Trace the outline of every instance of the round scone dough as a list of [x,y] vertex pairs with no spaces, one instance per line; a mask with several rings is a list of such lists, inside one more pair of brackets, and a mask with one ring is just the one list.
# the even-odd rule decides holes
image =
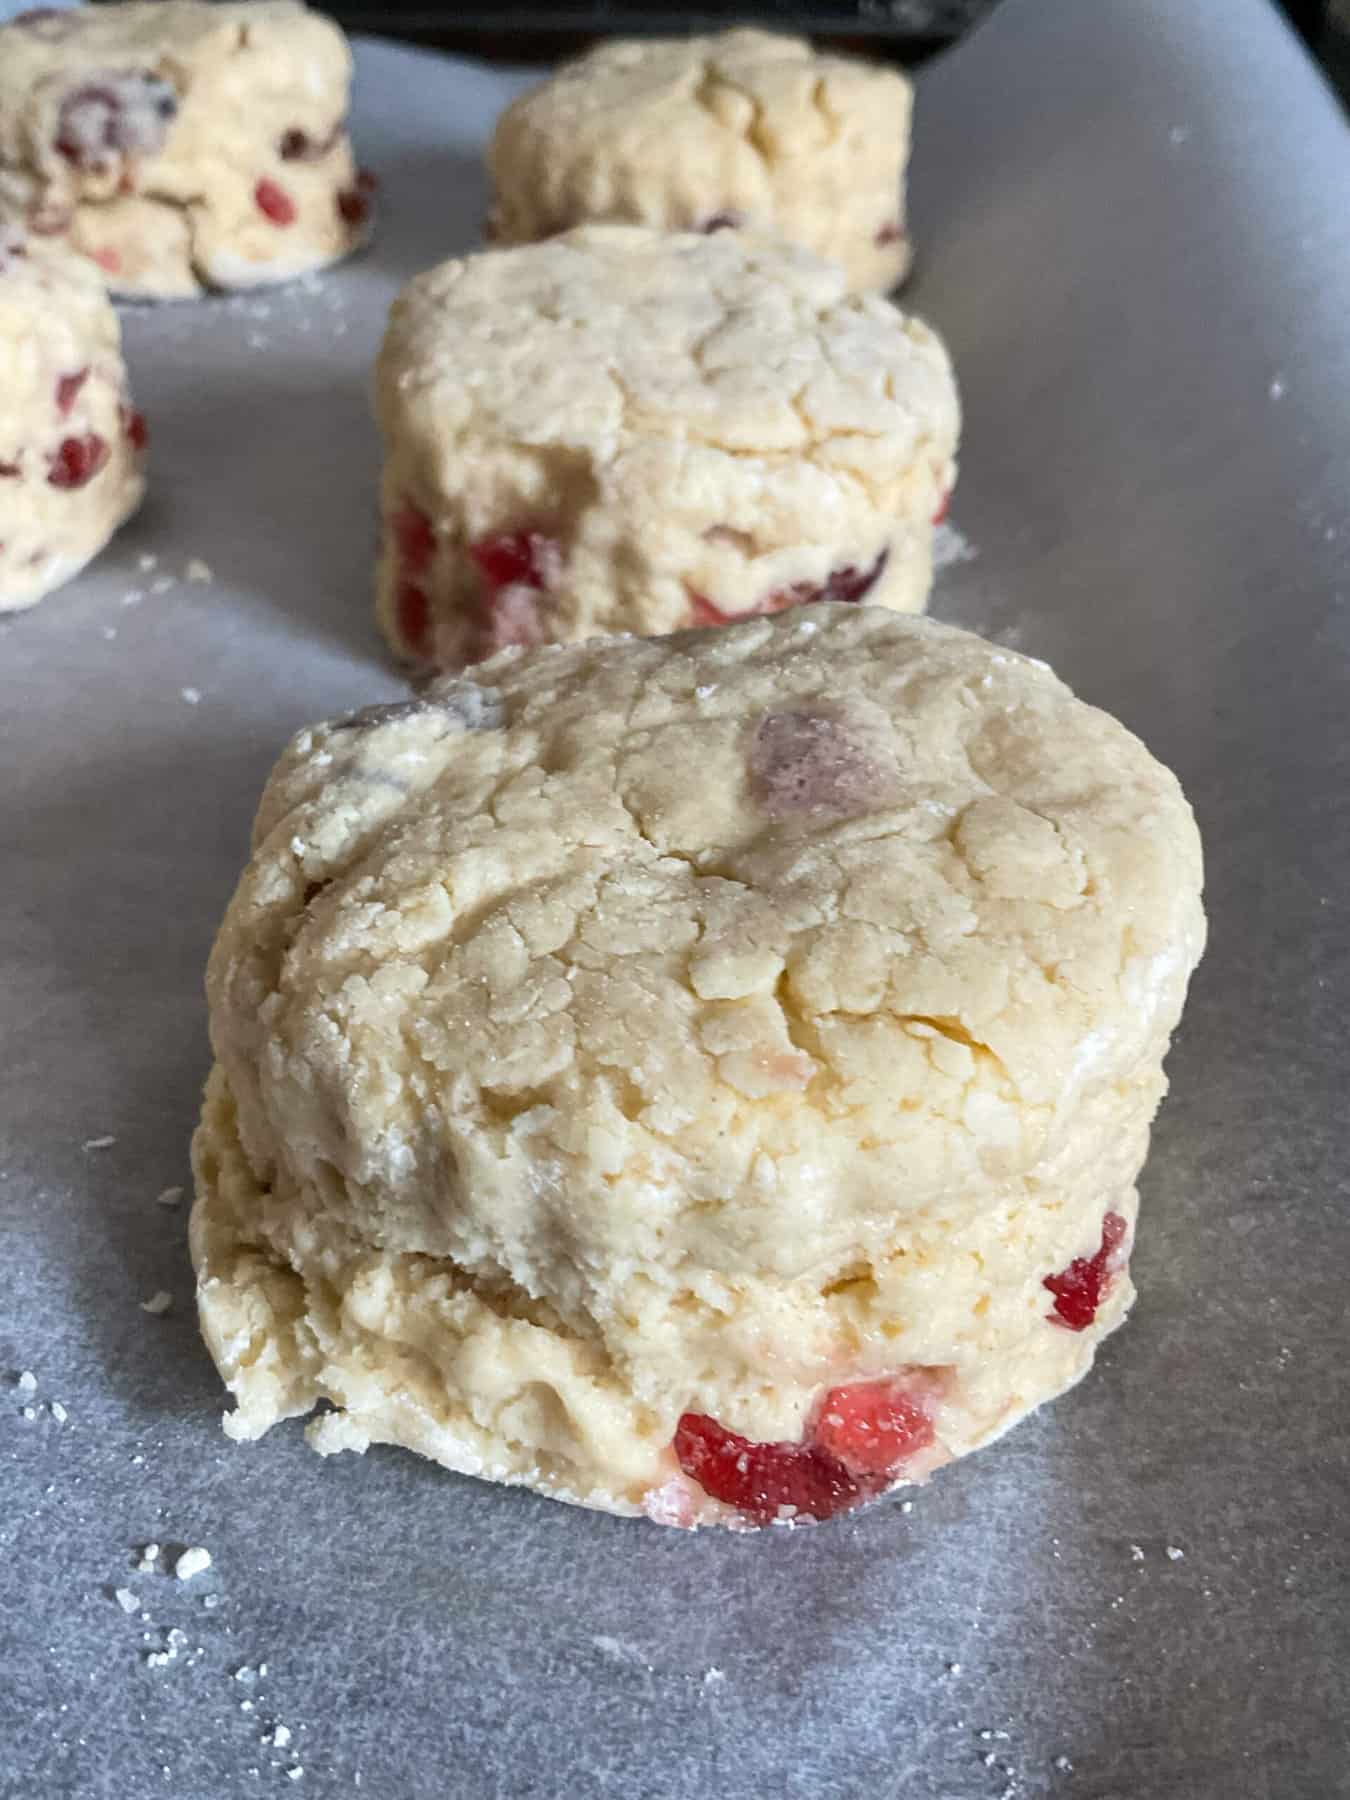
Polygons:
[[377,616],[395,651],[411,661],[454,670],[505,647],[717,624],[818,599],[861,600],[902,611],[921,611],[930,586],[933,526],[954,480],[959,409],[949,358],[934,332],[877,296],[847,295],[839,269],[784,243],[739,233],[669,235],[635,227],[587,226],[544,244],[474,254],[416,277],[394,306],[377,373],[377,411],[385,443]]
[[1126,1263],[1163,1056],[1204,938],[1199,837],[1178,783],[1119,723],[1075,699],[1046,667],[932,622],[826,604],[724,630],[505,654],[412,700],[301,732],[267,784],[247,868],[215,945],[207,978],[215,1065],[197,1138],[191,1239],[205,1339],[237,1403],[225,1428],[241,1440],[328,1401],[309,1433],[321,1453],[393,1441],[459,1470],[594,1507],[685,1525],[824,1517],[980,1446],[1083,1374],[1133,1298]]
[[634,223],[674,231],[714,231],[747,226],[780,235],[844,266],[852,289],[884,291],[898,284],[910,265],[904,190],[912,101],[911,83],[894,69],[818,52],[804,39],[753,29],[734,29],[710,36],[602,43],[517,99],[500,118],[488,153],[496,197],[490,228],[501,243],[534,242],[584,222]]
[[370,209],[369,181],[355,169],[345,128],[352,55],[337,26],[293,0],[214,4],[204,0],[139,0],[130,3],[28,12],[0,29],[0,216],[64,240],[99,266],[111,290],[124,297],[171,298],[279,282],[334,263],[365,240]]
[[146,422],[131,402],[117,317],[95,272],[66,250],[0,227],[0,536],[0,612],[27,608],[75,575],[107,543],[142,498]]

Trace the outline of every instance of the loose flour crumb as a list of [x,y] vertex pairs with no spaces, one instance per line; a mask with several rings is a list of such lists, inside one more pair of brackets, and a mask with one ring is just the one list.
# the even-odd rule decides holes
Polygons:
[[1183,1549],[1174,1545],[1168,1545],[1166,1548],[1166,1556],[1171,1561],[1176,1562],[1184,1559],[1185,1553]]
[[198,558],[191,558],[185,568],[185,577],[191,583],[210,583],[213,579],[213,574],[209,566],[202,560]]
[[120,1587],[115,1590],[114,1599],[122,1611],[129,1616],[135,1614],[139,1607],[139,1600],[133,1591],[124,1587]]
[[114,1135],[104,1135],[84,1140],[82,1147],[86,1152],[102,1150],[114,1146],[117,1141]]
[[156,1195],[156,1204],[167,1208],[176,1207],[183,1198],[184,1189],[180,1186],[165,1187]]
[[37,1389],[37,1379],[31,1370],[23,1370],[17,1375],[16,1386],[20,1392],[31,1393]]
[[49,1411],[53,1419],[59,1424],[67,1422],[69,1414],[63,1404],[58,1401],[51,1401],[49,1405]]
[[154,1316],[161,1316],[167,1313],[171,1308],[173,1303],[171,1294],[164,1290],[158,1290],[151,1296],[140,1303],[140,1310]]
[[933,536],[932,557],[933,570],[936,574],[949,567],[975,560],[979,552],[964,535],[949,522],[945,521],[935,528]]
[[190,705],[198,705],[202,698],[201,690],[193,686],[186,686],[180,689],[180,693],[183,700]]
[[213,1566],[210,1552],[200,1546],[193,1546],[184,1550],[176,1560],[174,1573],[178,1581],[187,1581]]

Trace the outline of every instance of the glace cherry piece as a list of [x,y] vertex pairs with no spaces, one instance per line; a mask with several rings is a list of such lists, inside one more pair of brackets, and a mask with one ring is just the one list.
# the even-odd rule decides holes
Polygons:
[[490,588],[498,589],[519,583],[541,592],[548,584],[548,562],[554,551],[553,541],[540,532],[524,530],[511,533],[496,534],[479,540],[469,546],[469,553]]
[[427,657],[430,645],[430,604],[426,592],[413,582],[403,581],[398,584],[395,597],[396,620],[400,637],[410,652],[417,657]]
[[861,1485],[840,1462],[810,1444],[758,1443],[731,1432],[706,1415],[684,1414],[679,1421],[674,1440],[675,1453],[682,1469],[711,1497],[732,1506],[752,1523],[763,1525],[782,1517],[781,1508],[822,1521],[854,1506],[878,1487]]
[[435,533],[428,516],[410,502],[406,501],[392,516],[391,524],[401,568],[407,575],[414,576],[423,573],[432,560],[436,546]]
[[68,416],[89,374],[88,366],[73,373],[60,376],[57,381],[56,392],[58,411],[63,418]]
[[691,597],[690,624],[702,627],[718,626],[746,618],[774,614],[794,606],[824,602],[847,603],[860,601],[870,590],[883,573],[889,557],[889,550],[885,548],[866,570],[850,564],[832,571],[823,583],[797,582],[771,592],[757,604],[741,613],[727,613],[703,596],[696,594]]
[[1100,1246],[1093,1256],[1074,1259],[1064,1271],[1045,1277],[1042,1285],[1056,1297],[1049,1321],[1075,1332],[1084,1330],[1094,1322],[1097,1310],[1114,1277],[1113,1258],[1125,1240],[1128,1228],[1123,1216],[1112,1211],[1104,1216]]
[[51,460],[47,479],[50,485],[59,489],[78,489],[87,484],[107,463],[109,452],[107,442],[99,434],[89,433],[81,437],[69,437],[63,440]]
[[254,192],[255,201],[260,211],[275,224],[282,227],[292,225],[297,215],[295,203],[281,186],[269,178],[263,177],[256,185]]
[[678,1422],[673,1448],[681,1467],[709,1496],[735,1508],[750,1522],[762,1525],[783,1517],[782,1508],[822,1521],[879,1494],[902,1473],[907,1460],[933,1442],[934,1428],[917,1394],[892,1380],[847,1384],[827,1392],[806,1441],[799,1443],[760,1443],[737,1435],[706,1415],[687,1413]]
[[814,1442],[855,1474],[889,1475],[911,1456],[933,1442],[933,1424],[916,1395],[890,1381],[849,1384],[830,1390],[821,1406],[814,1429]]

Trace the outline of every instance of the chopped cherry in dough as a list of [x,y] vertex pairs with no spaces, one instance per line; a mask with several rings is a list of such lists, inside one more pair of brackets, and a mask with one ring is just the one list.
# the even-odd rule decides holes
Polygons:
[[406,501],[392,517],[392,526],[400,564],[404,574],[416,576],[424,572],[432,560],[436,545],[434,530],[427,515],[410,502]]
[[430,606],[426,591],[413,582],[404,581],[399,584],[396,595],[397,626],[401,639],[410,653],[419,657],[425,657],[430,647]]
[[255,188],[255,200],[258,207],[269,220],[281,227],[289,226],[295,221],[297,214],[295,204],[287,192],[277,183],[265,177],[260,179]]
[[748,1520],[759,1525],[802,1514],[822,1521],[876,1496],[902,1475],[906,1462],[933,1442],[933,1426],[919,1392],[899,1381],[881,1380],[840,1386],[826,1393],[807,1441],[799,1443],[760,1443],[737,1435],[706,1415],[687,1413],[678,1422],[673,1448],[681,1467],[711,1497],[735,1508]]
[[89,374],[89,369],[86,367],[73,373],[60,376],[57,382],[56,394],[58,410],[62,417],[68,416]]
[[795,606],[824,602],[859,602],[870,590],[884,571],[889,555],[889,550],[884,550],[866,570],[849,564],[833,571],[823,583],[799,582],[772,591],[758,604],[742,613],[727,613],[703,596],[696,594],[691,597],[690,623],[695,626],[710,627],[729,623],[736,619],[774,614]]
[[470,546],[470,554],[489,587],[494,590],[519,583],[542,592],[548,585],[550,566],[557,554],[556,541],[537,531],[522,530],[517,532],[496,534],[479,540]]
[[1043,1286],[1055,1296],[1050,1322],[1076,1332],[1090,1326],[1120,1264],[1117,1254],[1124,1242],[1128,1228],[1123,1215],[1109,1211],[1104,1217],[1101,1241],[1097,1250],[1091,1257],[1076,1258],[1064,1270],[1044,1278]]
[[109,450],[106,441],[96,433],[88,433],[83,436],[64,439],[50,460],[48,479],[50,485],[59,489],[77,489],[84,486],[99,473],[108,460]]

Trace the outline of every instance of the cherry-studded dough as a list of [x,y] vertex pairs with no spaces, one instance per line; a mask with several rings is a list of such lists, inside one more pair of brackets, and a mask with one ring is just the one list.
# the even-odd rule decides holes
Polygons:
[[904,189],[913,90],[897,70],[817,51],[804,39],[754,29],[735,29],[707,37],[603,42],[515,101],[499,120],[489,152],[496,197],[491,229],[502,243],[531,242],[588,222],[634,223],[672,231],[770,230],[844,266],[853,289],[883,291],[896,286],[910,265]]
[[94,271],[67,250],[0,228],[0,612],[28,607],[75,575],[101,549],[140,502],[147,428],[129,390],[117,317]]
[[753,1524],[828,1516],[981,1445],[1081,1376],[1133,1297],[1126,1266],[1163,1055],[1204,939],[1199,838],[1178,784],[1115,720],[1081,703],[1043,666],[930,622],[831,603],[720,630],[504,655],[425,694],[300,733],[263,794],[251,860],[225,918],[207,977],[215,1066],[198,1135],[192,1240],[205,1338],[238,1404],[226,1428],[240,1439],[329,1401],[310,1433],[322,1452],[396,1441],[465,1472],[661,1522]]
[[133,0],[129,3],[27,12],[0,29],[0,216],[66,242],[98,265],[111,289],[122,296],[168,298],[277,282],[324,267],[351,252],[366,236],[371,199],[368,180],[355,169],[346,130],[352,56],[339,28],[294,0]]
[[841,272],[804,251],[745,233],[670,235],[634,227],[588,226],[545,244],[479,253],[417,276],[394,306],[376,377],[378,415],[385,442],[377,616],[394,649],[409,661],[454,669],[503,647],[710,625],[819,600],[862,601],[907,612],[922,610],[930,587],[932,528],[954,480],[959,408],[950,364],[938,336],[879,297],[847,294]]

